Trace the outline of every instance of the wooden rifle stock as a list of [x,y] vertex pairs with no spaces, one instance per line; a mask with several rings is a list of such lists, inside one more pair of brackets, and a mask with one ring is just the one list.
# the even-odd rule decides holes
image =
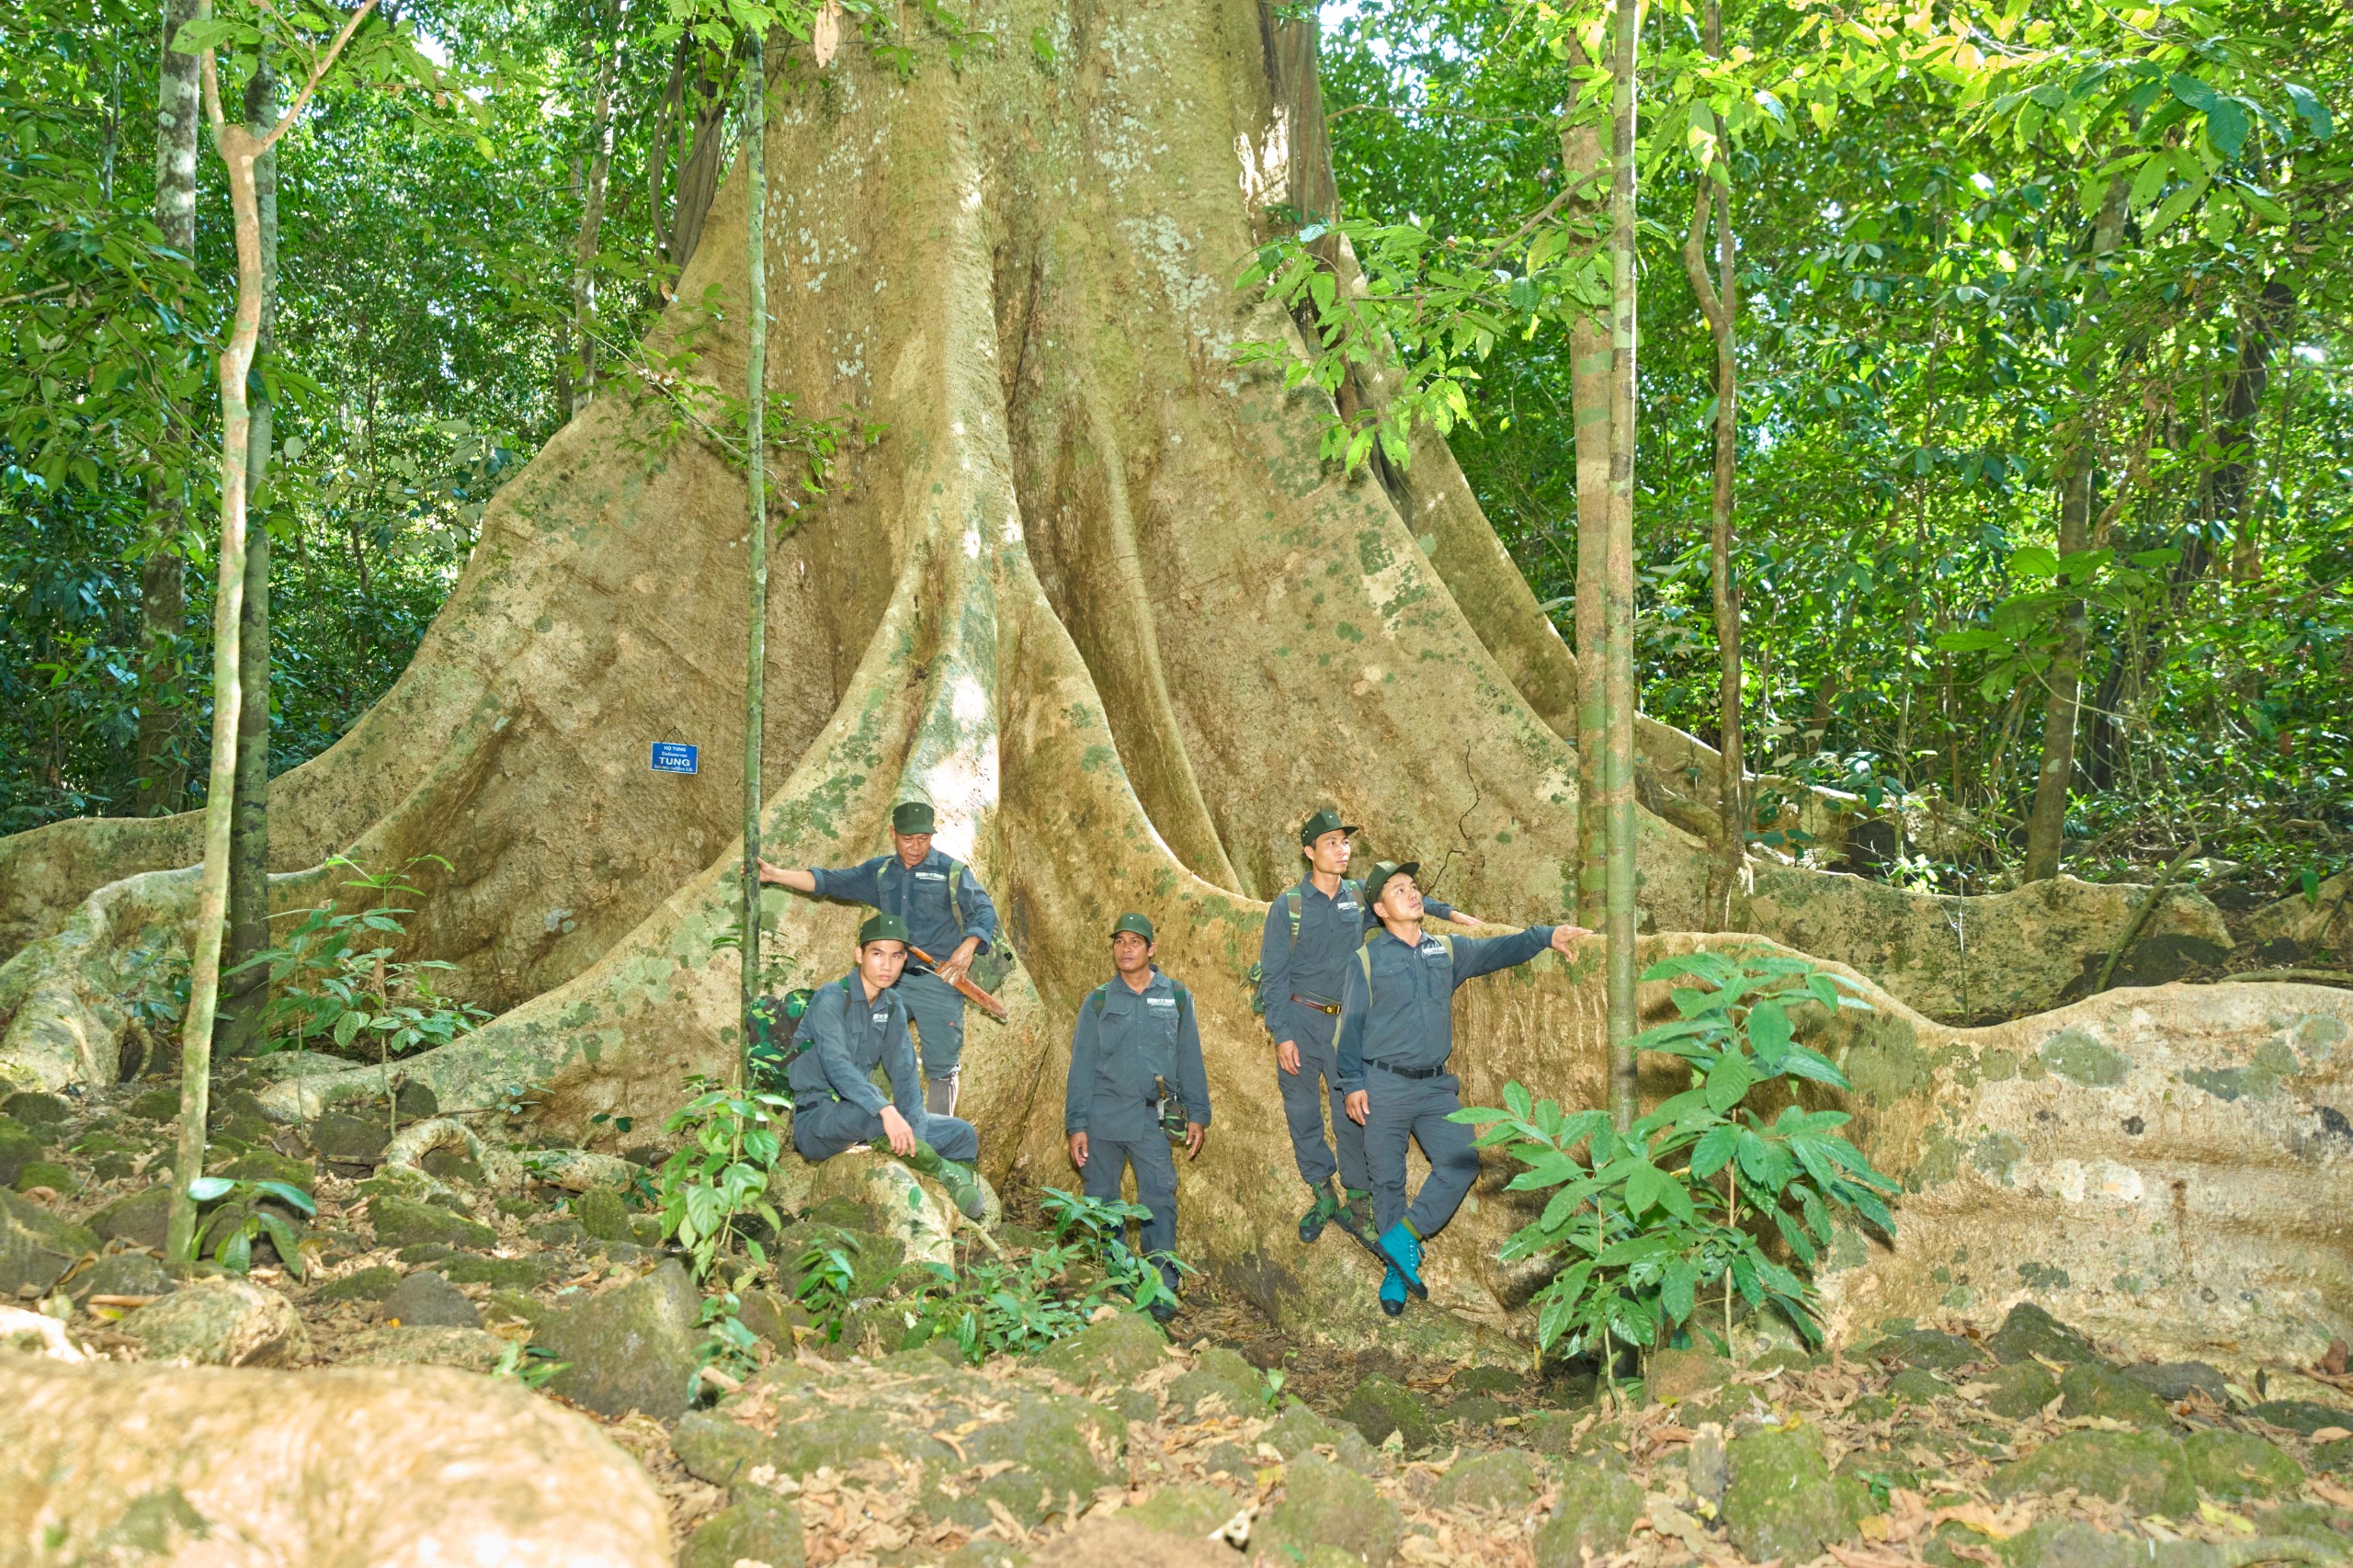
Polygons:
[[[1007,1021],[1009,1014],[1002,1003],[963,975],[949,982],[959,993],[999,1022]],[[939,962],[922,949],[910,945],[908,949],[911,955],[937,972]]]

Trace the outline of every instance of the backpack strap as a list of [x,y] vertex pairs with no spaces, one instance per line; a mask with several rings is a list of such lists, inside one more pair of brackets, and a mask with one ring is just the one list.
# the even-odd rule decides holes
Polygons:
[[948,857],[948,886],[951,915],[955,920],[960,936],[965,934],[965,923],[961,905],[961,885],[964,866],[952,857]]
[[1098,1023],[1106,1009],[1109,989],[1109,982],[1097,988],[1092,996],[1093,1009]]
[[[1360,972],[1364,978],[1368,1007],[1372,998],[1372,983],[1370,937],[1358,949],[1358,960]],[[1445,934],[1425,933],[1429,937],[1438,942],[1446,951],[1450,964],[1453,957],[1453,937]]]
[[1189,990],[1181,983],[1176,982],[1172,978],[1171,982],[1178,1003],[1180,1027],[1190,1018],[1192,1005]]
[[1287,890],[1283,896],[1287,910],[1290,947],[1294,953],[1302,926],[1302,883]]

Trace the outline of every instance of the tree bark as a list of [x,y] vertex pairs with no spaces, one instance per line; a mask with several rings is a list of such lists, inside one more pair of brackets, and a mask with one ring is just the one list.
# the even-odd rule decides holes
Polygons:
[[[597,349],[596,331],[596,265],[613,152],[612,99],[623,40],[620,17],[608,9],[604,15],[604,25],[612,30],[611,43],[599,67],[594,93],[589,144],[591,149],[585,174],[582,215],[575,240],[572,283],[573,336],[569,413],[576,416],[594,396]],[[650,155],[659,158],[660,148]]]
[[[2057,877],[2062,859],[2065,814],[2073,785],[2082,669],[2088,632],[2086,607],[2080,599],[2069,599],[2062,609],[2062,640],[2046,674],[2047,687],[2041,755],[2029,821],[2022,881],[2030,882]],[[2061,461],[2062,489],[2056,548],[2063,558],[2093,547],[2089,533],[2097,448],[2087,412],[2075,441]],[[2086,285],[2083,303],[2087,309],[2106,298],[2097,275],[2100,261],[2120,243],[2126,196],[2126,183],[2120,177],[2109,182],[2096,222],[2092,248],[2092,276]]]
[[747,540],[747,658],[744,714],[741,1020],[744,1051],[750,1050],[754,1005],[761,994],[760,812],[765,801],[762,770],[765,711],[766,631],[768,589],[767,516],[764,467],[767,312],[765,255],[767,190],[765,160],[765,92],[764,41],[756,28],[749,36],[745,86],[747,301],[746,412]]
[[[1571,324],[1571,399],[1574,422],[1577,538],[1574,625],[1577,666],[1578,864],[1575,881],[1578,923],[1597,928],[1606,920],[1607,845],[1603,809],[1603,757],[1606,748],[1606,596],[1612,439],[1610,343],[1608,321],[1598,313],[1580,312]],[[1601,136],[1592,122],[1576,123],[1577,94],[1574,86],[1563,108],[1560,145],[1564,186],[1573,191],[1594,184],[1605,165]],[[1571,200],[1586,216],[1603,205],[1585,196]],[[1572,70],[1583,70],[1587,62],[1573,41]]]
[[[1711,584],[1714,627],[1719,645],[1718,747],[1722,768],[1719,800],[1720,840],[1709,883],[1705,911],[1713,929],[1730,929],[1733,900],[1746,853],[1745,781],[1741,733],[1743,671],[1739,598],[1733,574],[1733,522],[1737,448],[1735,330],[1739,303],[1731,210],[1729,146],[1724,146],[1700,177],[1691,223],[1683,249],[1686,271],[1708,324],[1715,353],[1716,405],[1711,501]],[[1721,0],[1705,0],[1702,45],[1710,58],[1722,58]],[[1711,284],[1704,245],[1710,206],[1715,214],[1717,280]]]
[[738,55],[733,51],[715,62],[706,53],[697,76],[690,149],[678,172],[675,211],[665,257],[676,275],[682,276],[694,256],[722,173],[721,157],[729,97],[738,63]]
[[231,846],[242,700],[240,655],[246,550],[247,471],[253,428],[246,385],[260,333],[267,292],[256,164],[301,114],[321,78],[378,1],[364,0],[317,62],[286,114],[267,135],[258,137],[224,115],[215,58],[210,50],[199,58],[206,110],[229,180],[237,260],[237,290],[233,327],[218,361],[222,410],[221,543],[214,622],[214,720],[200,887],[191,952],[190,994],[183,1027],[181,1096],[165,1245],[168,1259],[193,1260],[198,1202],[190,1187],[202,1175],[209,1106],[209,1081],[229,891]]
[[1602,798],[1606,834],[1607,1029],[1609,1064],[1608,1107],[1616,1127],[1629,1128],[1638,1111],[1636,977],[1637,885],[1634,771],[1634,528],[1637,417],[1637,259],[1636,70],[1642,0],[1615,0],[1615,29],[1610,253],[1613,282],[1608,568],[1604,586],[1605,664],[1605,736]]
[[[183,809],[187,765],[179,752],[180,713],[184,694],[180,647],[186,615],[185,562],[180,541],[187,526],[181,486],[166,474],[151,479],[147,493],[148,520],[141,567],[139,711],[135,747],[134,812],[142,815],[168,814]],[[191,258],[195,246],[196,162],[200,111],[198,59],[172,48],[178,32],[199,11],[199,0],[165,0],[157,97],[157,141],[154,215],[165,246]]]
[[[265,1043],[263,1016],[269,992],[267,967],[242,967],[268,947],[269,619],[269,541],[266,526],[248,529],[239,640],[240,711],[232,830],[227,945],[215,1050],[227,1056],[256,1055]],[[271,146],[255,159],[254,177],[263,295],[256,342],[256,357],[273,352],[278,238],[275,151]],[[265,381],[253,390],[245,470],[248,498],[257,495],[266,479],[272,446],[272,409]],[[257,142],[267,137],[273,122],[275,78],[265,62],[248,83],[244,109],[248,131]]]

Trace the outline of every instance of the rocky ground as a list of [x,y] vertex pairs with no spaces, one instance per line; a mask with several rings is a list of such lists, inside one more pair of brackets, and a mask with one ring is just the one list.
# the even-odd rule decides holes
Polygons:
[[[1384,1349],[1289,1343],[1249,1309],[1198,1290],[1167,1340],[1144,1317],[1112,1313],[1039,1356],[969,1366],[939,1342],[913,1348],[891,1283],[907,1252],[867,1204],[832,1196],[797,1217],[780,1255],[824,1235],[855,1242],[859,1301],[835,1343],[789,1303],[790,1276],[745,1301],[759,1369],[697,1382],[699,1296],[645,1215],[612,1188],[494,1180],[462,1152],[435,1150],[408,1170],[383,1165],[388,1112],[331,1114],[302,1130],[273,1126],[233,1078],[218,1096],[211,1168],[238,1179],[282,1181],[314,1196],[290,1261],[264,1240],[249,1275],[174,1275],[159,1262],[174,1089],[138,1084],[85,1101],[16,1095],[1,1109],[0,1290],[111,1358],[254,1366],[444,1365],[489,1375],[560,1361],[542,1394],[588,1417],[642,1466],[667,1504],[686,1565],[866,1564],[1455,1562],[1667,1568],[1690,1562],[2010,1568],[2230,1568],[2256,1562],[2336,1562],[2353,1554],[2353,1384],[2342,1363],[2256,1374],[2251,1387],[2204,1365],[2139,1366],[2024,1304],[1984,1340],[1907,1325],[1876,1344],[1817,1357],[1781,1347],[1736,1364],[1703,1351],[1667,1352],[1613,1397],[1588,1376],[1530,1377],[1525,1365],[1415,1365]],[[1017,1248],[1038,1238],[1008,1223],[998,1244]]]

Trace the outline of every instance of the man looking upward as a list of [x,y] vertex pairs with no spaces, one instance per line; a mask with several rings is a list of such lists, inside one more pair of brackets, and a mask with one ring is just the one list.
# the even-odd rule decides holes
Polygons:
[[[1313,1243],[1332,1220],[1359,1236],[1372,1218],[1362,1131],[1343,1113],[1334,1044],[1343,977],[1375,919],[1362,885],[1345,877],[1354,852],[1349,837],[1360,830],[1327,808],[1310,815],[1300,832],[1301,852],[1308,863],[1306,878],[1271,902],[1262,935],[1259,992],[1267,1027],[1276,1044],[1277,1080],[1297,1167],[1311,1200],[1297,1227],[1302,1243]],[[1477,919],[1435,899],[1425,903],[1425,913],[1468,925]],[[1324,1103],[1329,1094],[1337,1159],[1325,1135]],[[1331,1188],[1336,1168],[1346,1197]]]
[[998,923],[993,902],[966,866],[932,847],[936,814],[928,802],[910,801],[896,805],[891,817],[893,852],[846,869],[782,869],[761,861],[760,881],[822,897],[863,903],[904,920],[911,943],[938,960],[937,971],[912,957],[895,988],[914,1023],[924,1070],[926,1108],[935,1116],[952,1116],[958,1096],[963,1035],[964,999],[951,983],[963,977],[976,954],[997,937]]
[[[1472,977],[1525,962],[1548,948],[1565,954],[1586,929],[1570,925],[1529,927],[1517,934],[1483,939],[1429,936],[1422,931],[1426,904],[1414,881],[1418,865],[1378,863],[1367,883],[1381,927],[1346,967],[1336,1050],[1347,1115],[1361,1128],[1373,1191],[1378,1238],[1369,1244],[1388,1267],[1379,1295],[1384,1312],[1401,1314],[1408,1293],[1427,1296],[1418,1271],[1423,1244],[1449,1221],[1477,1177],[1479,1164],[1472,1129],[1447,1119],[1461,1107],[1458,1079],[1446,1069],[1452,1047],[1450,1006],[1453,990]],[[1408,1139],[1419,1142],[1432,1170],[1409,1209],[1405,1190]]]

